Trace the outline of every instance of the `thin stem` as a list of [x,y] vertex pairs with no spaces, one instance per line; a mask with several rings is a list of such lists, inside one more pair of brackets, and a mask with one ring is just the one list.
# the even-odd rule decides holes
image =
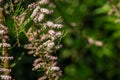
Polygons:
[[[3,59],[3,68],[8,69],[9,67],[9,60],[5,59],[4,61]],[[2,48],[2,56],[4,57],[8,57],[9,56],[7,52],[7,49],[6,48]],[[4,75],[10,75],[10,72],[4,72],[3,76]]]

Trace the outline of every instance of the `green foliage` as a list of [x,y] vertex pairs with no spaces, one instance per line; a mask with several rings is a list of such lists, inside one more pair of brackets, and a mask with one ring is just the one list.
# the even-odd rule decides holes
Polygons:
[[[66,32],[68,32],[68,33],[65,38],[62,39],[63,47],[59,52],[60,60],[60,64],[63,69],[63,78],[60,80],[119,80],[120,78],[120,70],[119,66],[120,62],[119,60],[120,42],[120,23],[115,23],[116,18],[117,19],[115,15],[108,15],[108,14],[115,2],[112,4],[108,4],[108,1],[102,0],[77,0],[56,0],[56,5],[57,5],[56,9],[58,9],[55,13],[59,15],[63,18],[63,20],[65,27]],[[95,40],[101,41],[103,44],[103,46],[98,46],[95,44],[91,44],[88,42],[88,38],[91,38]]]

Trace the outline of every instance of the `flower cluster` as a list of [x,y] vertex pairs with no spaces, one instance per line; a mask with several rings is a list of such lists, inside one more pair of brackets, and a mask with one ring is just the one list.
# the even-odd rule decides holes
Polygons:
[[[31,9],[29,10],[34,9],[30,17],[32,18],[35,23],[40,22],[44,19],[45,15],[46,14],[50,14],[54,11],[50,10],[46,9],[48,8],[42,8],[41,9],[40,4],[47,4],[48,3],[47,0],[43,0],[39,1],[36,5],[36,3],[33,3],[27,6],[29,7],[27,8]],[[44,1],[45,1],[45,2],[44,3]]]
[[61,74],[60,68],[59,70],[55,63],[57,59],[57,57],[51,55],[52,52],[56,50],[54,49],[58,49],[62,46],[61,45],[57,45],[55,44],[55,40],[56,40],[61,36],[61,32],[60,31],[56,32],[53,30],[48,30],[48,32],[46,33],[42,33],[44,34],[40,35],[41,33],[42,32],[36,29],[37,30],[35,30],[31,28],[30,28],[27,33],[27,35],[29,39],[28,39],[30,43],[25,45],[24,47],[30,51],[27,53],[32,54],[35,56],[39,57],[39,58],[35,60],[33,66],[34,66],[33,70],[37,70],[41,69],[45,70],[46,78],[49,76],[49,78],[54,79],[52,78],[56,78],[56,80],[57,80],[57,79]]
[[[50,54],[46,54],[44,58],[46,59],[40,58],[36,59],[34,62],[33,66],[34,66],[33,70],[37,70],[44,69],[45,70],[45,74],[42,78],[41,76],[38,80],[44,80],[45,79],[46,80],[47,79],[58,80],[59,76],[63,75],[62,74],[62,73],[59,67],[55,65],[57,65],[56,59],[57,61],[57,57],[49,55]],[[44,60],[45,60],[45,61],[44,62]],[[44,76],[44,79],[43,78]]]
[[36,27],[33,25],[30,27],[26,34],[26,35],[28,38],[29,43],[25,45],[24,44],[24,48],[28,49],[28,53],[30,54],[34,54],[32,55],[38,58],[34,61],[33,66],[34,66],[32,70],[44,70],[45,72],[44,76],[39,78],[38,80],[47,80],[45,79],[52,80],[58,80],[59,78],[62,74],[61,70],[60,69],[57,65],[57,61],[56,63],[57,57],[53,56],[51,53],[55,51],[61,47],[61,45],[57,45],[56,43],[59,38],[60,38],[62,34],[60,30],[63,26],[62,24],[55,24],[54,22],[50,21],[43,21],[45,17],[45,15],[50,14],[54,11],[50,10],[46,9],[48,8],[43,8],[39,5],[43,4],[42,5],[44,4],[48,4],[49,1],[47,0],[40,0],[39,2],[33,3],[29,5],[28,6],[28,7],[32,12],[30,16],[30,17],[33,21],[35,23],[40,23],[40,27]]
[[[0,57],[1,62],[0,71],[1,72],[0,77],[2,80],[12,80],[11,76],[10,75],[11,69],[9,69],[9,61],[13,59],[13,57],[11,56],[9,56],[8,52],[8,48],[9,48],[12,46],[8,43],[7,42],[9,38],[7,32],[8,34],[8,28],[3,24],[4,22],[4,20],[1,16],[0,18],[0,39],[1,43],[0,44],[0,48],[2,51],[2,55]],[[1,10],[0,13],[2,15],[3,15]]]
[[[53,13],[53,10],[51,10],[45,7],[48,5],[50,6],[50,1],[48,0],[39,0],[30,4],[26,7],[27,4],[26,3],[24,7],[23,4],[26,1],[22,0],[14,0],[6,2],[3,1],[5,0],[0,0],[0,3],[5,4],[0,6],[3,6],[0,9],[1,11],[3,7],[3,9],[5,14],[10,14],[9,18],[10,17],[13,21],[14,22],[13,26],[16,34],[15,34],[18,46],[20,42],[19,37],[19,36],[21,32],[25,34],[28,39],[28,44],[22,45],[20,43],[20,47],[22,47],[24,45],[24,48],[28,50],[28,53],[34,55],[32,56],[36,57],[35,61],[34,61],[32,70],[34,71],[39,70],[43,70],[45,73],[42,78],[40,75],[40,78],[37,80],[58,80],[61,75],[62,75],[62,71],[60,69],[57,65],[57,60],[58,58],[52,54],[55,51],[62,47],[59,43],[59,39],[61,39],[62,34],[61,29],[63,26],[64,25],[55,22],[49,21],[51,20],[46,20],[46,18],[48,15]],[[8,48],[11,48],[11,46],[8,42],[9,37],[7,36],[8,34],[8,29],[5,25],[1,24],[4,23],[3,19],[1,16],[2,11],[1,13],[0,11],[0,42],[1,40],[0,46],[2,54],[0,57],[1,62],[0,71],[1,72],[0,77],[3,80],[10,80],[12,79],[10,75],[11,69],[9,69],[10,64],[8,62],[14,58],[8,54]],[[19,10],[14,10],[17,8],[19,8]],[[30,23],[32,25],[28,26],[30,25],[26,25]],[[12,12],[13,15],[11,15]],[[23,7],[25,8],[20,8]],[[9,4],[10,2],[10,6]],[[22,10],[24,11],[21,11]]]
[[93,38],[89,37],[88,39],[88,43],[92,45],[97,45],[95,46],[103,47],[104,43],[102,41],[94,40]]

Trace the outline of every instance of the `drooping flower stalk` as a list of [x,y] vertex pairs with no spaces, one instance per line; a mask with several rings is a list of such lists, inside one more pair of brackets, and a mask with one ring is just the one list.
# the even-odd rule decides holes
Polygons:
[[31,26],[27,32],[24,32],[27,37],[29,41],[29,43],[24,46],[25,48],[29,50],[28,53],[30,54],[34,54],[32,55],[38,58],[36,59],[35,60],[33,64],[33,69],[31,70],[35,71],[42,70],[45,72],[42,78],[41,76],[38,80],[58,80],[62,73],[60,69],[57,65],[57,57],[53,56],[52,53],[53,52],[61,47],[61,45],[57,45],[56,42],[60,38],[62,34],[61,30],[60,30],[63,26],[62,24],[58,24],[57,22],[57,24],[53,22],[48,20],[44,21],[46,15],[51,14],[53,11],[46,8],[43,8],[41,5],[49,4],[47,3],[50,1],[46,0],[41,0],[35,3],[33,3],[28,6],[29,10],[33,11],[32,12],[30,16],[30,17],[33,21],[34,23],[39,25],[39,27],[37,27],[34,25]]
[[11,56],[9,56],[8,49],[9,48],[12,46],[8,43],[7,42],[9,38],[8,35],[8,30],[6,26],[4,24],[4,17],[2,11],[2,9],[0,9],[0,41],[1,41],[0,45],[1,53],[2,53],[0,57],[1,62],[0,71],[1,74],[0,75],[1,80],[11,80],[12,79],[10,75],[11,69],[9,69],[10,67],[9,61],[13,59],[13,57]]

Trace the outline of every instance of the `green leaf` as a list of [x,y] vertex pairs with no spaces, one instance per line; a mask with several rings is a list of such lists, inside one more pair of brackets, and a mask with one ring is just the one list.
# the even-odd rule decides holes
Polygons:
[[99,14],[108,13],[109,10],[111,9],[109,5],[107,4],[106,3],[103,7],[97,8],[94,12],[95,14]]

